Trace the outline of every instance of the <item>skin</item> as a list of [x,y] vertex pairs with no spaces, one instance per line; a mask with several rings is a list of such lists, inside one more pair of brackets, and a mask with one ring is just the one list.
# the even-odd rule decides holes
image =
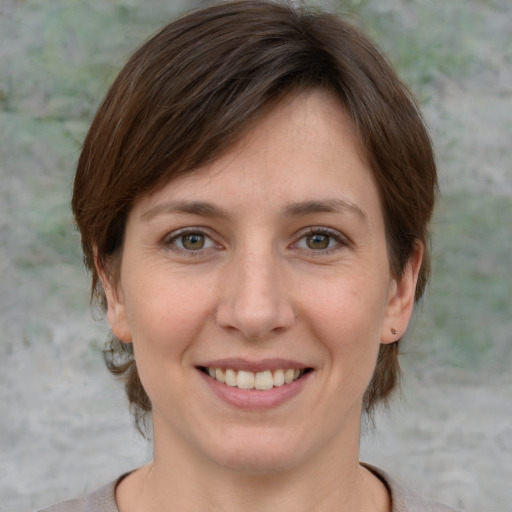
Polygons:
[[[108,319],[114,334],[126,343],[133,343],[140,377],[153,405],[154,461],[125,478],[117,488],[116,497],[120,511],[256,511],[272,509],[302,511],[390,511],[390,499],[382,482],[358,463],[362,398],[373,373],[380,344],[393,342],[403,334],[410,318],[421,255],[420,246],[399,280],[390,274],[381,201],[372,174],[358,148],[351,121],[332,95],[315,89],[290,96],[273,108],[235,149],[213,163],[138,200],[129,214],[118,283],[101,274],[108,301]],[[278,406],[253,411],[227,403],[214,393],[197,366],[219,358],[237,358],[252,362],[270,358],[292,359],[311,369],[299,393]]]

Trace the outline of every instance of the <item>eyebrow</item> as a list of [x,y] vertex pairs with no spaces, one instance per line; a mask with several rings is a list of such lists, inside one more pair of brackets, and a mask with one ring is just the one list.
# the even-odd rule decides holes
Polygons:
[[[225,219],[229,217],[228,212],[218,206],[208,202],[196,201],[167,201],[169,202],[160,203],[144,212],[140,217],[143,222],[147,223],[157,216],[164,214],[171,214],[175,213],[190,214],[210,218],[220,218]],[[347,212],[355,214],[365,220],[366,216],[365,212],[355,204],[345,199],[335,198],[330,199],[312,200],[291,203],[284,208],[284,212],[286,216],[296,217],[305,216],[317,213],[343,213]]]
[[146,211],[141,216],[141,220],[144,222],[150,222],[155,217],[162,214],[168,214],[177,213],[197,215],[202,217],[215,218],[227,218],[229,213],[217,206],[207,202],[191,201],[168,201],[170,202],[160,203]]
[[331,198],[333,199],[317,200],[312,200],[301,202],[292,203],[285,208],[285,213],[290,216],[305,216],[317,213],[340,213],[347,212],[355,214],[365,220],[366,220],[366,214],[359,206],[345,199],[337,198]]

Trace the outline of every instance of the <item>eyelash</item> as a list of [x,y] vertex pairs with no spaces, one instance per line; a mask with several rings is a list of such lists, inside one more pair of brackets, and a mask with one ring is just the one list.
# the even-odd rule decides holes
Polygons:
[[[341,248],[350,246],[351,242],[346,237],[336,230],[324,227],[308,227],[305,231],[301,232],[299,237],[290,247],[296,247],[306,254],[313,256],[317,256],[328,255],[341,249]],[[162,244],[171,250],[187,257],[195,257],[203,255],[204,251],[214,248],[222,248],[222,246],[216,242],[210,234],[205,228],[195,227],[188,227],[171,233],[164,237]],[[298,245],[302,240],[309,236],[315,235],[326,236],[332,239],[336,242],[336,246],[317,250],[309,248],[299,248]],[[210,241],[212,246],[195,250],[178,247],[175,243],[178,240],[189,235],[199,235]]]
[[315,235],[326,236],[334,240],[337,243],[332,247],[318,250],[307,248],[301,249],[308,254],[314,256],[328,255],[341,249],[344,247],[349,247],[351,244],[350,240],[339,232],[330,228],[322,227],[311,227],[301,233],[297,241],[292,244],[292,246],[297,246],[299,242],[306,238],[306,237]]
[[[195,227],[188,227],[171,233],[165,236],[162,243],[167,248],[171,249],[171,250],[187,257],[196,257],[202,255],[204,251],[216,246],[216,248],[222,247],[216,242],[205,228]],[[178,247],[175,242],[189,235],[198,235],[203,237],[207,240],[211,241],[212,247],[202,248],[195,250]]]

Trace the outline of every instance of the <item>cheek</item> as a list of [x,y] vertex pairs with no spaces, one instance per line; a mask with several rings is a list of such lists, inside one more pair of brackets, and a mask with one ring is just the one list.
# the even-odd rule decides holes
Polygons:
[[160,280],[159,285],[148,282],[145,290],[139,289],[139,293],[128,302],[129,307],[128,316],[130,320],[133,337],[134,354],[140,379],[144,388],[155,406],[167,395],[169,389],[183,389],[183,368],[187,366],[187,355],[195,340],[197,340],[204,325],[204,312],[205,302],[190,296],[185,287],[167,285],[165,281]]
[[372,290],[366,281],[364,285],[358,280],[338,282],[334,280],[325,284],[322,290],[305,290],[305,296],[309,297],[309,306],[303,310],[309,315],[307,322],[309,326],[313,331],[314,336],[328,353],[333,369],[339,369],[341,374],[345,375],[357,372],[371,375],[379,349],[381,328],[384,316],[387,293],[383,286],[376,286]]
[[322,287],[314,286],[303,288],[303,309],[310,312],[312,321],[327,332],[330,337],[351,333],[351,337],[366,338],[372,334],[376,334],[378,338],[387,302],[388,291],[384,283],[362,279],[336,279],[325,280]]
[[211,310],[211,300],[204,292],[205,288],[202,283],[195,281],[173,278],[173,276],[158,275],[154,277],[148,276],[143,282],[131,287],[127,294],[127,315],[132,333],[135,352],[143,356],[157,359],[162,356],[184,352],[192,341],[198,334]]

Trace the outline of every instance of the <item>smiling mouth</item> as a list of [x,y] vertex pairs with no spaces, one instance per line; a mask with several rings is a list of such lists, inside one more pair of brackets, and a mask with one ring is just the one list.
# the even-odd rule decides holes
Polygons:
[[240,389],[251,390],[251,389],[263,391],[289,384],[299,379],[304,375],[312,370],[311,368],[266,370],[258,372],[254,372],[242,370],[235,370],[228,368],[199,367],[199,370],[208,375],[213,379],[221,383],[231,387],[236,387]]

